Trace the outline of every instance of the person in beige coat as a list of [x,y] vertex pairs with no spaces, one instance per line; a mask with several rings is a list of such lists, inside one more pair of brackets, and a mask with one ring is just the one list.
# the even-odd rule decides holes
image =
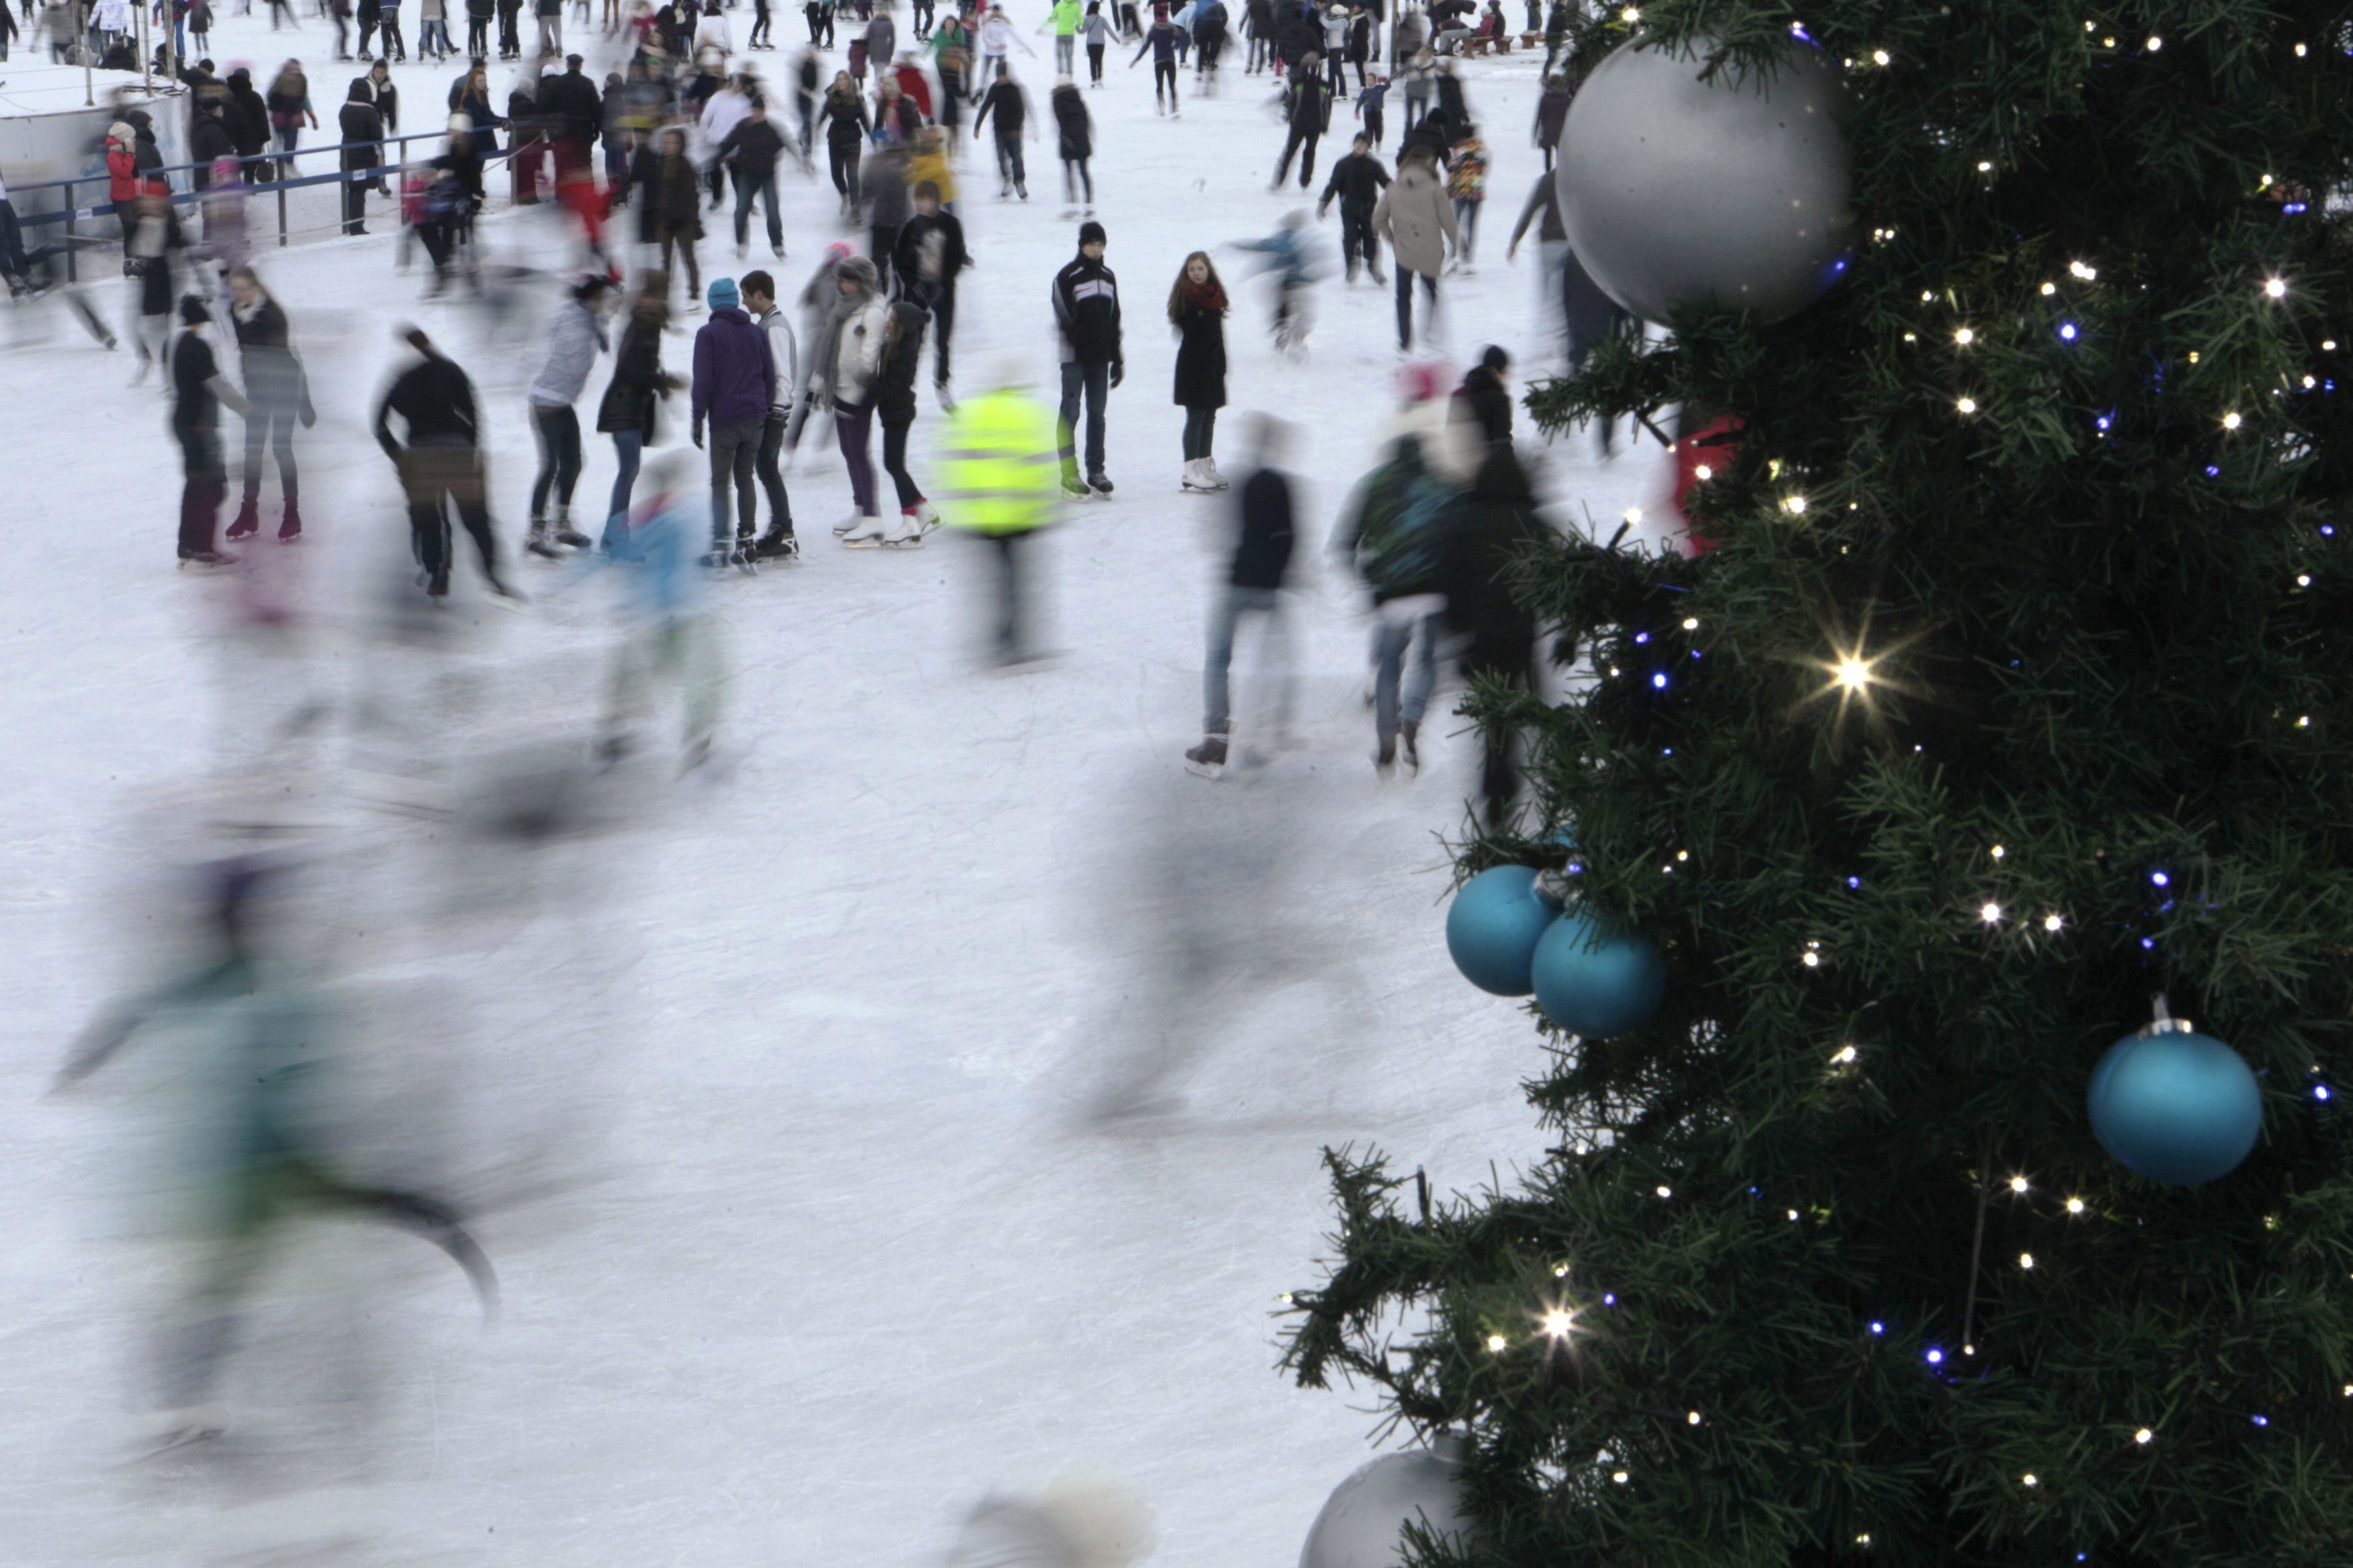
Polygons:
[[1446,179],[1429,148],[1418,145],[1409,149],[1401,160],[1398,172],[1376,207],[1371,219],[1372,232],[1387,240],[1394,253],[1399,352],[1409,350],[1412,340],[1412,289],[1419,279],[1426,302],[1425,331],[1436,318],[1438,281],[1450,248],[1461,251],[1461,236],[1447,192]]

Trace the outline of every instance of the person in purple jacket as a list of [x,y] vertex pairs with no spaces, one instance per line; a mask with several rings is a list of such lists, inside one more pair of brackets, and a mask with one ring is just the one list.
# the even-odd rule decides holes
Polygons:
[[[754,555],[756,515],[755,464],[768,413],[774,402],[777,374],[767,337],[740,306],[737,285],[731,277],[713,279],[706,291],[712,317],[697,332],[693,353],[691,385],[691,439],[701,448],[708,423],[713,543],[707,564],[749,566]],[[735,489],[737,522],[732,543],[728,524],[730,479]]]

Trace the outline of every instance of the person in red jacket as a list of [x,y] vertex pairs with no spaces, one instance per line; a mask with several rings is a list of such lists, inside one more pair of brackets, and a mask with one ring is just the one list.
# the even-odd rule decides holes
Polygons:
[[125,257],[137,228],[132,208],[140,191],[135,150],[135,133],[129,122],[118,121],[109,126],[105,144],[110,201],[121,225]]

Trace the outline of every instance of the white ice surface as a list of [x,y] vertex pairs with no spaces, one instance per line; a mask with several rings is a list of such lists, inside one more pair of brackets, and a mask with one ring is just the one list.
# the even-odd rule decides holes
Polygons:
[[[394,762],[472,784],[503,748],[582,740],[610,647],[596,593],[526,562],[522,615],[487,608],[466,555],[444,651],[394,647],[360,630],[406,567],[394,477],[363,432],[402,319],[422,322],[473,373],[490,426],[495,516],[512,553],[533,465],[522,391],[536,363],[532,321],[421,300],[385,237],[273,252],[265,264],[313,368],[322,425],[302,438],[309,536],[299,553],[314,620],[298,651],[235,629],[235,584],[173,570],[178,469],[160,397],[67,322],[7,316],[0,464],[11,532],[0,706],[0,952],[7,955],[0,1119],[8,1237],[0,1260],[0,1564],[909,1564],[934,1562],[973,1499],[1083,1466],[1148,1498],[1170,1568],[1288,1564],[1325,1493],[1368,1454],[1368,1396],[1298,1391],[1274,1372],[1277,1292],[1316,1281],[1329,1213],[1318,1148],[1370,1142],[1461,1188],[1543,1148],[1517,1085],[1543,1064],[1526,1021],[1452,973],[1438,902],[1475,761],[1440,697],[1419,780],[1382,784],[1368,764],[1361,606],[1317,549],[1390,404],[1390,294],[1325,284],[1310,361],[1272,356],[1263,299],[1236,256],[1224,464],[1239,470],[1240,415],[1273,408],[1301,426],[1304,749],[1212,784],[1181,772],[1199,720],[1200,629],[1226,502],[1181,496],[1165,290],[1187,250],[1266,232],[1303,196],[1263,190],[1281,136],[1251,78],[1164,122],[1121,58],[1094,110],[1100,207],[1125,296],[1129,376],[1111,405],[1115,503],[1078,510],[1048,545],[1054,664],[1013,678],[980,673],[972,654],[977,561],[951,535],[913,553],[842,552],[826,530],[849,506],[838,458],[806,456],[791,487],[808,560],[713,588],[736,659],[724,783],[647,782],[617,826],[533,850],[478,843],[452,825],[349,809],[353,763],[384,770],[354,736],[362,695],[415,731]],[[152,1425],[147,1339],[185,1259],[139,1194],[175,1103],[170,1042],[144,1042],[76,1096],[41,1099],[62,1050],[96,1007],[166,961],[175,868],[221,842],[207,827],[265,721],[312,692],[329,701],[330,881],[383,1169],[422,1173],[481,1209],[507,1310],[486,1332],[443,1258],[392,1234],[312,1225],[256,1296],[218,1453],[127,1464]],[[963,208],[979,262],[961,296],[962,384],[1011,351],[1048,368],[1046,280],[1072,249],[1049,131],[1031,149],[1031,202],[1005,205],[972,155]],[[1504,239],[1532,177],[1533,58],[1469,67],[1495,172],[1478,276],[1446,282],[1456,355],[1497,340],[1534,367],[1534,257],[1505,266]],[[1601,466],[1583,438],[1543,451],[1541,482],[1561,518],[1659,507],[1656,445]],[[832,191],[787,175],[789,290],[834,234]],[[1165,1113],[1105,1128],[1084,1107],[1157,1063]],[[263,19],[222,16],[216,58],[278,58]],[[489,225],[495,247],[552,262],[552,240],[522,215]],[[579,510],[593,514],[612,474],[610,445],[592,435]],[[403,68],[413,120],[434,111],[448,71]],[[346,74],[313,65],[323,114]],[[927,392],[916,451],[939,425]]]

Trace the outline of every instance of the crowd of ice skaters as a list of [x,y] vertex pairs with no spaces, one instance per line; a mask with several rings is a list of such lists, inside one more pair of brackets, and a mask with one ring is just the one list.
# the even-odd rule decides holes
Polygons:
[[[801,552],[785,475],[797,447],[836,447],[855,506],[831,531],[849,548],[915,548],[944,519],[989,540],[1001,564],[996,657],[1027,660],[1019,543],[1069,500],[1106,498],[1105,403],[1124,377],[1121,289],[1092,209],[1092,124],[1075,71],[1081,48],[1094,88],[1115,45],[1151,63],[1159,109],[1176,114],[1183,68],[1210,92],[1230,35],[1240,35],[1243,73],[1280,83],[1283,142],[1273,184],[1313,188],[1316,153],[1356,73],[1350,151],[1329,164],[1317,215],[1338,204],[1346,276],[1395,283],[1401,410],[1392,440],[1345,510],[1335,544],[1371,591],[1377,766],[1418,768],[1418,729],[1446,650],[1465,670],[1527,679],[1535,627],[1498,585],[1501,562],[1540,525],[1512,440],[1506,357],[1493,347],[1462,381],[1413,360],[1417,290],[1429,323],[1444,274],[1472,267],[1487,154],[1450,51],[1505,26],[1499,1],[1445,0],[1384,19],[1368,4],[1203,0],[1142,12],[1129,0],[1056,0],[1034,35],[1052,35],[1057,79],[1048,100],[1078,252],[1052,279],[1061,395],[1050,411],[1008,384],[960,405],[950,394],[958,276],[972,261],[957,216],[963,141],[988,133],[1004,200],[1029,198],[1024,145],[1039,130],[1012,55],[1037,53],[1000,5],[915,5],[903,40],[888,0],[810,0],[804,44],[777,87],[736,58],[732,19],[718,0],[570,7],[624,47],[628,65],[596,83],[563,47],[564,0],[533,0],[538,60],[494,103],[484,60],[523,54],[522,8],[512,0],[468,0],[468,67],[449,86],[447,131],[431,157],[386,167],[377,151],[401,115],[385,58],[407,55],[396,4],[359,9],[361,56],[378,50],[337,111],[345,229],[363,233],[370,190],[398,195],[405,231],[430,258],[433,290],[478,281],[472,235],[492,160],[504,153],[517,203],[556,202],[575,224],[577,279],[553,317],[527,397],[541,458],[530,489],[527,551],[673,561],[647,544],[700,533],[701,481],[672,462],[649,497],[638,485],[663,410],[682,391],[692,445],[708,454],[709,544],[688,557],[706,568],[748,571]],[[216,532],[229,488],[220,409],[243,419],[242,492],[226,540],[259,538],[267,468],[279,472],[278,540],[301,535],[294,434],[315,417],[288,314],[249,266],[242,211],[249,185],[287,171],[316,114],[301,66],[290,59],[261,90],[243,68],[217,80],[204,59],[187,68],[200,224],[188,233],[164,196],[152,123],[132,110],[109,134],[110,195],[121,216],[139,354],[163,369],[185,472],[177,550],[184,565],[233,565]],[[373,426],[406,498],[422,588],[448,594],[455,524],[470,534],[491,592],[518,597],[500,561],[471,381],[423,331],[405,330],[414,356],[384,395]],[[1208,636],[1203,738],[1187,764],[1213,776],[1229,763],[1229,668],[1238,626],[1255,616],[1278,633],[1295,530],[1278,422],[1257,421],[1238,499],[1236,543]],[[1169,287],[1185,490],[1227,490],[1213,453],[1230,301],[1211,257],[1193,252]],[[697,245],[732,195],[735,259],[745,260],[755,211],[780,267],[779,165],[812,174],[819,138],[846,221],[868,246],[829,245],[797,289],[765,267],[704,281]],[[1623,321],[1569,258],[1548,175],[1528,195],[1510,243],[1534,228],[1571,362]],[[1265,238],[1242,244],[1276,279],[1275,342],[1303,345],[1316,264],[1303,210]],[[1548,169],[1575,79],[1563,5],[1545,20],[1545,89],[1531,132]],[[925,339],[945,435],[944,515],[909,465]],[[615,475],[600,511],[574,511],[586,452],[576,405],[609,353],[593,428],[612,444]],[[0,192],[0,267],[14,287],[37,287],[56,247],[28,258]],[[422,0],[417,50],[434,58],[455,53],[443,0]],[[705,312],[686,367],[663,363],[672,315]],[[1514,793],[1508,756],[1489,756],[1482,792],[1501,810]],[[1380,161],[1391,88],[1403,98],[1396,174]],[[745,50],[775,48],[770,5],[754,4]],[[613,224],[631,224],[646,264],[631,278]],[[845,63],[828,74],[818,53],[847,34]],[[349,5],[328,0],[343,59]],[[1283,741],[1289,701],[1277,699],[1268,738]],[[75,297],[90,330],[114,342],[99,313]],[[1394,83],[1376,68],[1385,54],[1406,63]]]

